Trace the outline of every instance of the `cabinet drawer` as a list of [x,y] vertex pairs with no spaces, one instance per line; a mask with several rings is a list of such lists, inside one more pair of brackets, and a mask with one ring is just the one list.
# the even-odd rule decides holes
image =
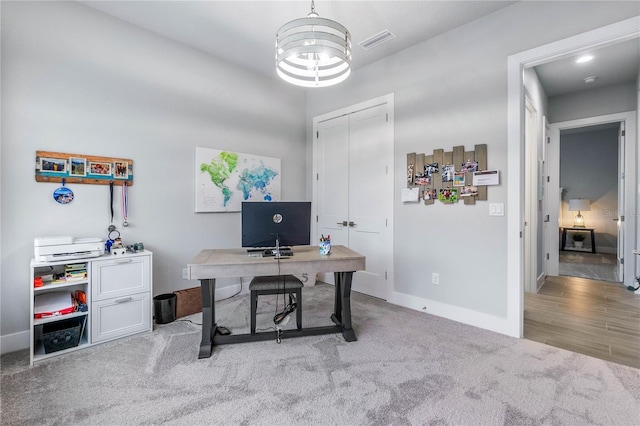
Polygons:
[[140,332],[151,330],[151,297],[149,292],[146,292],[112,299],[104,300],[92,303],[91,313],[92,317],[91,322],[91,327],[92,333],[91,337],[92,343],[95,343],[129,335]]
[[109,299],[147,291],[150,291],[150,263],[149,256],[141,256],[137,257],[121,258],[92,262],[92,293],[91,297],[93,301]]

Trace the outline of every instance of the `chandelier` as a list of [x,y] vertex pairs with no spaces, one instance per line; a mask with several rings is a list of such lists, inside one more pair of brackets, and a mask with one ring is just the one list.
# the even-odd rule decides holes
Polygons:
[[292,84],[305,87],[326,87],[342,82],[351,74],[351,44],[349,31],[342,25],[332,20],[319,17],[315,10],[314,0],[311,4],[311,12],[304,18],[296,19],[287,23],[280,28],[276,35],[276,73],[284,80]]

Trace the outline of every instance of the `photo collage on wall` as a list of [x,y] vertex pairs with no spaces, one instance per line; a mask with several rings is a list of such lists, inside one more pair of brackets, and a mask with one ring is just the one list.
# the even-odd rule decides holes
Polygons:
[[112,182],[117,185],[124,185],[131,186],[133,182],[133,161],[128,159],[113,158],[44,151],[36,151],[35,166],[35,177],[37,182],[62,182],[92,184],[108,184]]
[[499,185],[498,170],[487,170],[487,145],[475,145],[473,151],[466,151],[464,146],[455,146],[451,152],[445,152],[441,149],[435,149],[431,155],[412,153],[407,154],[407,188],[420,188],[418,201],[424,201],[425,205],[433,204],[436,200],[446,204],[453,204],[463,200],[465,204],[473,205],[477,201],[487,201],[487,186]]

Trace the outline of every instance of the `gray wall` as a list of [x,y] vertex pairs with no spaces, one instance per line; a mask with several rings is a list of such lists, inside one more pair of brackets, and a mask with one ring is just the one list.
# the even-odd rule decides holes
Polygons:
[[[501,185],[489,188],[489,202],[508,203],[507,182],[511,173],[520,173],[520,170],[507,170],[507,59],[510,55],[637,15],[640,11],[638,3],[586,2],[521,2],[510,7],[422,43],[362,69],[356,69],[352,76],[339,87],[310,93],[307,123],[310,130],[313,117],[391,92],[395,93],[395,181],[396,195],[405,185],[406,153],[411,152],[429,152],[438,148],[450,149],[461,144],[469,148],[486,142],[488,148],[488,165],[501,171]],[[480,202],[475,206],[434,204],[430,207],[418,204],[404,205],[395,196],[395,240],[394,244],[395,292],[422,299],[428,309],[429,301],[450,305],[453,310],[507,317],[507,217],[490,217],[488,202]],[[429,283],[432,272],[440,273],[440,286]],[[308,144],[313,142],[308,131]]]
[[637,105],[637,97],[638,95],[635,83],[613,85],[591,90],[587,90],[567,95],[550,97],[549,102],[549,120],[554,123],[596,116],[626,112],[635,110]]
[[[105,236],[109,222],[107,188],[75,184],[76,200],[68,206],[56,205],[50,197],[56,185],[33,182],[33,160],[36,149],[133,158],[136,179],[131,191],[130,226],[123,235],[125,241],[143,241],[154,253],[154,294],[196,284],[180,281],[180,270],[200,248],[239,246],[239,214],[193,214],[194,147],[201,146],[282,157],[284,199],[311,198],[312,117],[392,92],[395,96],[395,190],[403,188],[406,153],[487,143],[490,167],[501,170],[501,185],[489,189],[489,202],[507,203],[508,174],[521,172],[507,170],[507,56],[639,14],[640,5],[631,2],[533,2],[522,2],[358,70],[338,87],[309,92],[306,102],[298,89],[253,74],[74,3],[2,3],[2,270],[1,299],[2,337],[28,330],[28,267],[34,236],[71,233],[76,236]],[[403,205],[395,198],[395,290],[400,293],[443,303],[461,310],[505,318],[507,310],[506,217],[489,217],[487,201],[474,206],[454,205]],[[429,285],[431,272],[440,272],[440,286]]]
[[[291,200],[306,199],[305,93],[291,86],[243,70],[175,42],[163,38],[75,2],[2,2],[2,115],[1,334],[5,336],[29,330],[29,261],[33,256],[33,237],[59,235],[106,237],[110,222],[108,186],[69,184],[76,197],[68,206],[55,203],[51,192],[61,184],[34,182],[35,150],[42,150],[127,158],[134,160],[134,184],[130,189],[129,227],[121,230],[124,243],[143,242],[154,254],[154,295],[197,285],[197,281],[182,281],[181,270],[200,249],[240,246],[240,213],[194,213],[195,147],[200,146],[282,158],[282,198]],[[115,224],[120,227],[123,219],[117,206]],[[222,283],[231,287],[239,280]]]
[[566,134],[561,133],[560,144],[560,186],[564,188],[562,208],[563,226],[572,226],[574,216],[578,213],[568,211],[568,200],[578,198],[589,199],[591,203],[591,210],[581,214],[585,217],[585,225],[596,230],[596,250],[612,253],[616,253],[617,245],[617,225],[612,219],[616,218],[618,186],[618,128],[604,130],[588,131]]

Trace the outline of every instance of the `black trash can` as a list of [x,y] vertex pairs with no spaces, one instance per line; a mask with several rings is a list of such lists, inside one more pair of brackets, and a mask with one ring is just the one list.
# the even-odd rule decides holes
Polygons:
[[163,294],[153,297],[154,309],[154,316],[156,324],[164,324],[172,322],[176,319],[176,295],[173,293],[169,294]]

